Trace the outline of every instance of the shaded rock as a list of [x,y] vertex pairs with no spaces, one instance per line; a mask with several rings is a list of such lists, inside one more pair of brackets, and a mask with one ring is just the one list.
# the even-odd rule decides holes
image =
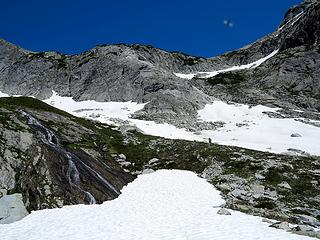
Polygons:
[[315,227],[319,227],[320,226],[320,222],[317,218],[310,216],[302,214],[298,215],[296,215],[296,220],[297,218],[298,222],[302,222],[301,223]]
[[290,137],[301,137],[303,136],[298,133],[294,133],[290,135],[292,136]]
[[311,232],[315,230],[312,228],[312,227],[304,225],[299,225],[292,230],[296,231],[300,231],[307,232],[311,231]]

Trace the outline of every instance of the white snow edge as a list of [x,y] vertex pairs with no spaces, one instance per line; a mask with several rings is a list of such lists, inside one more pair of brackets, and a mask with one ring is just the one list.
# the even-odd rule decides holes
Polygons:
[[174,73],[175,76],[186,79],[191,79],[195,77],[204,78],[209,78],[218,75],[219,73],[223,73],[233,71],[247,69],[253,69],[259,66],[266,61],[271,58],[279,52],[279,49],[277,49],[265,57],[258,60],[252,63],[244,65],[234,66],[231,67],[226,69],[218,70],[210,72],[200,72],[188,74],[178,73]]

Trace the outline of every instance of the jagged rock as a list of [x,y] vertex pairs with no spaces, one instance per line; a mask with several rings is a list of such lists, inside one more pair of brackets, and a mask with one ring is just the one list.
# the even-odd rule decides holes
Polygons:
[[256,172],[255,177],[257,180],[264,180],[265,178],[266,177],[261,174],[257,173]]
[[275,223],[269,226],[271,227],[284,230],[288,231],[291,230],[291,229],[288,222],[279,222]]
[[215,188],[217,188],[222,191],[230,191],[231,190],[231,186],[227,184],[219,184],[215,186],[217,187]]
[[237,198],[243,199],[247,194],[247,192],[241,189],[236,189],[231,192],[229,194]]
[[315,227],[319,227],[320,226],[320,222],[317,218],[310,216],[302,214],[298,214],[300,215],[296,215],[296,220],[297,220],[302,223],[308,225]]
[[122,160],[126,160],[126,156],[124,154],[120,154],[119,153],[118,158]]
[[269,224],[274,224],[274,221],[270,220],[266,218],[264,218],[263,217],[262,222],[265,222]]
[[160,161],[159,160],[158,158],[151,158],[153,159],[149,160],[148,164],[151,165],[156,164]]
[[21,219],[28,215],[28,211],[26,209],[22,200],[22,195],[20,194],[13,194],[11,195],[7,195],[0,197],[0,224],[7,224],[12,223]]
[[231,213],[227,210],[228,209],[222,208],[218,210],[217,214],[222,215],[231,215]]
[[282,183],[278,184],[278,186],[285,189],[290,190],[292,189],[290,185],[286,182],[280,182]]

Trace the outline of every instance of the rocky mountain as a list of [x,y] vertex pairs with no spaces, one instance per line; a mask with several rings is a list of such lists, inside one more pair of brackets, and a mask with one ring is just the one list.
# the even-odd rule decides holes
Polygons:
[[[66,55],[55,52],[31,52],[0,39],[0,92],[12,95],[34,96],[35,98],[24,97],[0,98],[0,197],[22,194],[23,206],[29,211],[80,203],[89,204],[99,203],[118,197],[123,186],[132,181],[137,175],[159,169],[168,168],[184,169],[194,171],[216,186],[222,193],[227,202],[228,207],[249,213],[289,222],[320,227],[320,191],[319,178],[320,158],[306,154],[290,156],[193,141],[167,139],[144,134],[133,126],[115,126],[80,118],[48,105],[41,101],[50,97],[53,90],[61,96],[70,97],[77,101],[85,100],[146,103],[142,109],[134,113],[133,118],[164,122],[196,131],[215,128],[211,125],[197,122],[198,111],[217,99],[227,102],[245,103],[250,106],[261,105],[282,108],[277,112],[268,112],[271,118],[293,118],[316,127],[320,119],[320,48],[319,44],[320,30],[320,1],[307,0],[287,11],[283,22],[275,32],[241,49],[208,59],[175,52],[169,52],[149,46],[133,45],[101,45],[79,55]],[[0,207],[0,222],[6,220],[10,214]],[[16,208],[21,208],[20,196],[15,195]],[[18,215],[25,216],[25,208]],[[250,67],[239,67],[228,71],[238,65]]]
[[[0,45],[0,91],[10,94],[16,94],[37,97],[41,99],[48,98],[54,89],[60,96],[71,96],[75,99],[80,100],[90,99],[100,101],[122,101],[149,102],[138,117],[154,119],[178,120],[182,117],[187,119],[196,115],[196,110],[200,109],[214,97],[222,99],[253,104],[261,103],[284,107],[319,111],[319,16],[319,1],[306,1],[300,5],[294,7],[288,11],[283,22],[275,32],[242,49],[209,59],[190,56],[180,53],[170,53],[150,46],[132,45],[111,45],[99,46],[82,54],[72,56],[51,52],[34,53],[23,49],[1,40]],[[210,84],[206,81],[191,79],[187,80],[177,77],[174,73],[184,73],[212,71],[249,63],[266,56],[276,49],[280,49],[278,53],[259,67],[238,72],[242,76],[241,81],[233,84]]]

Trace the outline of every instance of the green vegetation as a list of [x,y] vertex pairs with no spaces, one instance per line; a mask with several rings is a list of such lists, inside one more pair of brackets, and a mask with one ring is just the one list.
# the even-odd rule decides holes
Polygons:
[[1,111],[1,108],[0,110],[0,127],[1,125],[5,128],[11,130],[21,131],[26,130],[23,127],[11,119],[12,115],[8,113],[4,112]]
[[226,73],[221,73],[213,77],[207,79],[207,82],[212,85],[222,84],[225,85],[229,85],[238,84],[244,81],[245,81],[245,79],[243,75],[239,72],[224,72]]
[[66,68],[67,67],[66,60],[66,56],[65,55],[61,55],[61,58],[57,59],[58,63],[58,69],[62,68]]
[[35,110],[50,112],[69,117],[73,117],[73,116],[63,111],[53,107],[37,99],[28,97],[7,97],[3,98],[0,98],[0,107],[2,107],[8,109],[14,110],[27,108]]

